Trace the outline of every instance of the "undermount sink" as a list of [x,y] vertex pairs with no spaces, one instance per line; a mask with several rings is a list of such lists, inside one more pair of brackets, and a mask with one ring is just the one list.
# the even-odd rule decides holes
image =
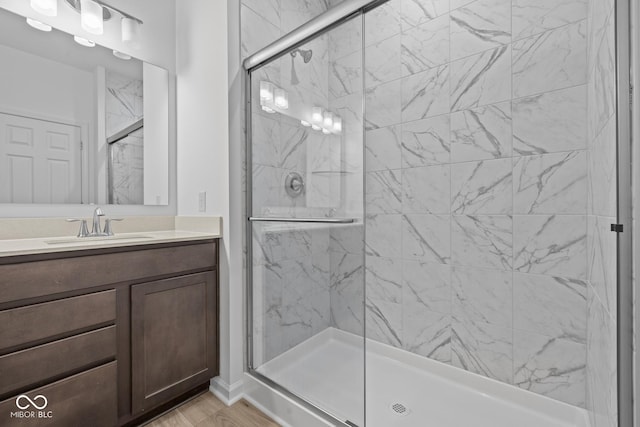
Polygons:
[[76,237],[68,238],[64,238],[53,240],[48,240],[44,242],[51,245],[61,244],[80,243],[87,242],[100,241],[123,240],[132,240],[147,239],[151,239],[154,237],[142,235],[116,235],[114,236],[106,236],[86,237],[80,238]]

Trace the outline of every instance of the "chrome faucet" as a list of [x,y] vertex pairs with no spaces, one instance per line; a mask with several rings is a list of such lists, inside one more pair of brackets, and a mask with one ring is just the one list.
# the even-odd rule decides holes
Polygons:
[[67,219],[67,222],[80,222],[80,228],[77,236],[78,238],[93,237],[103,237],[114,236],[112,225],[112,221],[122,221],[124,218],[106,218],[104,228],[102,230],[100,217],[106,216],[104,212],[100,207],[96,207],[93,214],[93,223],[91,232],[89,233],[86,219],[74,218]]
[[96,207],[94,211],[93,218],[93,223],[92,230],[90,234],[91,237],[99,236],[103,236],[106,235],[102,230],[100,222],[100,217],[105,216],[104,212],[103,211],[100,207]]

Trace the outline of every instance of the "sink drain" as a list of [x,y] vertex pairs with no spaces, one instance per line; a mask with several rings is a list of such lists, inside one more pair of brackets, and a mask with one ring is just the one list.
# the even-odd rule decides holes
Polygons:
[[400,403],[394,403],[390,405],[390,409],[397,415],[402,416],[406,416],[410,414],[411,412],[406,406]]

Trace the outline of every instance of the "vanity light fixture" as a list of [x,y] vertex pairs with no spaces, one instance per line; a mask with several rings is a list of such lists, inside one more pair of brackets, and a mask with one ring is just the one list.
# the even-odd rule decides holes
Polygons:
[[335,116],[333,122],[333,131],[336,133],[340,133],[342,130],[342,118],[338,116]]
[[92,34],[100,35],[104,33],[103,18],[103,6],[94,0],[81,0],[81,25],[84,30]]
[[281,88],[276,88],[275,90],[274,103],[276,106],[280,108],[285,110],[288,109],[289,105],[288,93],[283,89]]
[[[322,108],[320,107],[313,107],[312,110],[312,114],[311,118],[313,124],[319,125],[322,123],[323,119]],[[320,130],[315,128],[314,128],[314,130]]]
[[333,128],[333,115],[330,111],[325,111],[323,114],[323,122],[324,128],[328,130]]
[[115,50],[113,50],[113,55],[118,58],[124,60],[130,60],[131,58],[131,56],[122,52]]
[[[110,20],[116,12],[121,17],[121,41],[136,48],[140,48],[142,27],[143,21],[101,0],[63,0],[72,8],[81,15],[81,25],[84,30],[93,34],[103,34],[104,30],[104,22]],[[31,0],[32,2],[37,1],[49,1],[47,0]]]
[[274,96],[274,88],[275,88],[273,84],[267,81],[261,81],[260,84],[260,96],[261,104],[264,103],[273,102]]
[[275,110],[270,106],[273,105],[274,98],[275,86],[271,82],[265,81],[260,81],[260,103],[262,110],[270,114],[275,113]]
[[79,44],[86,47],[94,47],[96,43],[88,39],[75,35],[74,37],[74,41]]
[[57,0],[31,0],[30,3],[32,9],[39,13],[43,15],[52,17],[57,16],[57,10],[58,12],[57,4]]
[[136,48],[140,48],[140,40],[141,26],[139,21],[131,17],[123,17],[121,21],[121,31],[122,41],[131,45]]
[[39,21],[35,20],[31,18],[26,18],[26,20],[27,24],[36,29],[41,31],[50,32],[52,29],[52,27]]

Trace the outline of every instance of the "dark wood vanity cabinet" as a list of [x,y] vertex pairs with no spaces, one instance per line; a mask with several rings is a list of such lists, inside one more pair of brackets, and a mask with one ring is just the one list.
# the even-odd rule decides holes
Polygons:
[[204,388],[212,377],[218,375],[218,240],[208,240],[0,258],[0,426],[34,425],[35,416],[37,425],[58,426],[86,425],[101,426],[135,425],[195,390]]
[[171,399],[209,380],[217,363],[216,347],[210,337],[215,336],[217,322],[214,311],[209,306],[217,300],[217,290],[216,275],[212,272],[207,272],[141,284],[132,286],[131,297],[132,325],[131,329],[132,379],[132,403],[134,413],[145,411]]

